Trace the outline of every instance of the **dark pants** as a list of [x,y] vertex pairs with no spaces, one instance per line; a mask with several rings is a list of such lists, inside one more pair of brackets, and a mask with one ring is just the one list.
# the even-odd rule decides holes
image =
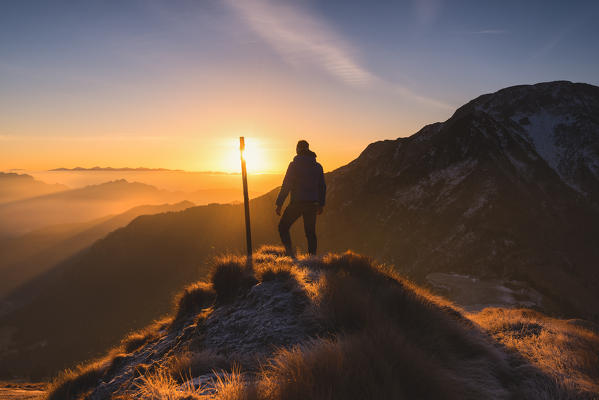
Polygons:
[[294,222],[301,216],[303,217],[305,235],[306,235],[308,243],[308,252],[312,255],[316,255],[317,243],[317,239],[315,230],[317,213],[318,207],[318,203],[310,202],[298,202],[296,203],[290,203],[285,210],[282,216],[278,227],[281,239],[288,255],[294,256],[289,229]]

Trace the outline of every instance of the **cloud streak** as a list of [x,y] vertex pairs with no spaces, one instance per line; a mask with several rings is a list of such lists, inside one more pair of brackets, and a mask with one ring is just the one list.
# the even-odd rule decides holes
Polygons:
[[226,0],[229,5],[241,19],[247,23],[251,29],[278,52],[286,61],[293,65],[310,64],[321,68],[337,78],[349,84],[360,86],[373,83],[377,78],[360,65],[351,54],[350,47],[321,21],[300,8],[290,4],[276,3],[263,0]]
[[270,0],[226,0],[226,2],[239,18],[243,21],[262,39],[270,46],[287,62],[295,66],[309,65],[322,70],[337,79],[347,84],[358,87],[385,87],[396,93],[433,106],[446,109],[454,108],[439,101],[415,94],[411,90],[396,84],[385,81],[362,65],[355,56],[351,45],[329,27],[323,20],[292,3],[275,2]]
[[490,35],[501,35],[509,33],[509,31],[501,29],[485,29],[487,30],[482,30],[471,32],[469,33],[473,34]]

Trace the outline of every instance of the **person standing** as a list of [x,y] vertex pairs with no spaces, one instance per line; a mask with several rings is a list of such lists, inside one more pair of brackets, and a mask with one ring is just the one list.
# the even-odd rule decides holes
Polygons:
[[315,255],[317,250],[316,223],[317,215],[322,214],[325,205],[326,187],[322,165],[316,161],[316,154],[310,150],[308,142],[304,140],[299,140],[295,149],[297,154],[289,165],[284,178],[282,186],[276,201],[276,214],[281,216],[282,207],[286,198],[290,193],[290,203],[282,214],[278,227],[281,240],[288,256],[295,257],[295,253],[293,249],[289,230],[292,225],[299,217],[303,217],[304,229],[308,244],[308,251],[310,255]]

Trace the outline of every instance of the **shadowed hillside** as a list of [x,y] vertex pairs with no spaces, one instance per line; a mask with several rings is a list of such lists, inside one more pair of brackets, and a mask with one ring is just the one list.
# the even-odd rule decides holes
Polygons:
[[[20,307],[0,318],[1,337],[6,338],[0,345],[0,374],[7,377],[27,375],[36,378],[44,377],[73,363],[96,355],[115,343],[128,330],[141,328],[154,318],[168,311],[169,299],[186,284],[206,275],[205,261],[220,253],[215,249],[230,249],[241,248],[242,238],[235,240],[237,230],[241,231],[240,207],[229,205],[211,205],[191,208],[179,213],[173,212],[137,218],[125,228],[118,229],[83,251],[49,270],[23,286],[5,300]],[[206,236],[204,232],[210,227],[221,227],[218,231]],[[205,221],[198,225],[192,223],[196,221]],[[160,228],[154,224],[159,219]]]
[[416,282],[425,283],[431,273],[455,273],[479,279],[504,279],[510,282],[522,282],[542,293],[543,301],[535,306],[551,312],[597,318],[599,277],[595,270],[599,262],[599,216],[596,191],[599,182],[599,87],[567,82],[549,82],[535,85],[516,86],[478,97],[457,110],[448,121],[429,125],[410,137],[372,143],[355,161],[327,175],[327,183],[331,188],[327,201],[331,204],[321,225],[327,248],[342,251],[346,246],[397,265],[400,270]]
[[[185,201],[176,204],[148,205],[138,206],[117,215],[111,215],[91,221],[82,223],[51,226],[34,231],[20,237],[0,240],[0,273],[3,278],[0,282],[0,300],[9,292],[30,279],[89,246],[94,242],[116,229],[126,225],[138,216],[156,214],[171,211],[180,211],[195,205],[190,202]],[[4,313],[1,309],[0,315]]]
[[390,268],[374,264],[367,258],[352,253],[294,260],[282,256],[282,249],[265,247],[254,256],[254,266],[247,266],[242,258],[227,257],[215,263],[208,282],[198,282],[187,287],[176,299],[173,313],[141,331],[130,334],[104,358],[63,373],[52,384],[48,399],[251,399],[383,399],[477,399],[544,398],[589,399],[599,396],[599,338],[595,327],[574,321],[558,321],[528,310],[487,309],[480,313],[468,315],[450,303],[423,290],[395,274]]

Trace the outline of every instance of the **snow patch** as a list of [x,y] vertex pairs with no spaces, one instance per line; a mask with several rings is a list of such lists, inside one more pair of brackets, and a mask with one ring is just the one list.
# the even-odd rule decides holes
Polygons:
[[475,214],[478,210],[482,209],[488,202],[488,198],[486,193],[479,196],[479,197],[469,209],[464,212],[463,216],[466,217],[470,217]]
[[[443,199],[447,197],[451,191],[472,173],[477,163],[476,160],[468,160],[451,165],[443,169],[431,173],[427,178],[408,188],[397,189],[394,194],[393,201],[412,209],[418,208],[417,202],[423,199],[431,193],[435,193],[438,199]],[[443,184],[442,190],[439,192],[431,190],[433,186],[442,182]]]
[[[564,115],[554,115],[544,110],[536,113],[528,115],[520,114],[515,114],[511,119],[519,125],[525,133],[525,138],[533,145],[537,152],[555,171],[559,173],[558,168],[559,163],[562,156],[563,149],[556,145],[555,129],[558,125],[566,123],[568,120]],[[518,122],[527,117],[528,124],[522,124]]]

